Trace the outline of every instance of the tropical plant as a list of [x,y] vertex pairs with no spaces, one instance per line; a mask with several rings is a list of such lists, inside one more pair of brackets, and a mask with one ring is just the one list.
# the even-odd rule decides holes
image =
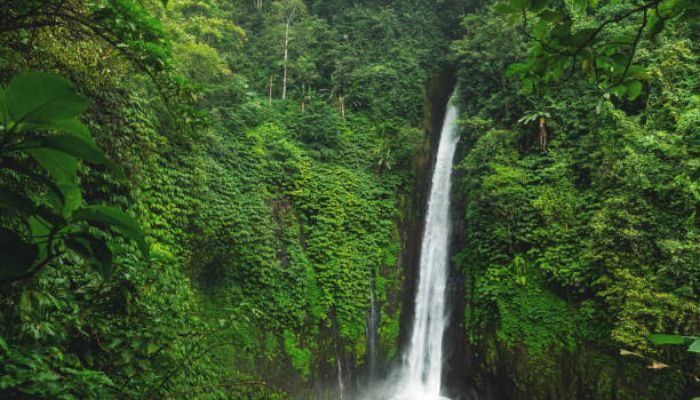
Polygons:
[[696,336],[686,336],[670,334],[654,334],[649,336],[649,340],[656,345],[688,345],[687,351],[695,353],[700,353],[700,337]]
[[499,0],[494,7],[501,14],[507,16],[512,23],[520,25],[520,32],[530,44],[527,61],[511,64],[506,75],[518,75],[526,91],[545,91],[571,79],[576,73],[582,73],[586,80],[607,97],[614,96],[634,100],[643,92],[644,82],[651,78],[651,74],[634,59],[643,39],[654,40],[672,20],[677,19],[693,21],[700,13],[700,4],[692,0],[646,0],[634,1],[612,0],[608,1],[594,0],[576,0],[565,2],[558,0]]
[[112,257],[107,238],[92,228],[113,231],[137,243],[142,253],[147,257],[149,250],[142,231],[134,219],[115,207],[85,204],[79,183],[78,170],[80,162],[86,162],[106,168],[119,175],[119,169],[107,158],[78,118],[88,107],[89,100],[78,93],[68,80],[52,74],[29,72],[16,76],[7,87],[0,90],[0,162],[3,166],[0,193],[0,266],[0,281],[5,283],[32,277],[50,262],[68,251],[74,252],[91,264],[106,278],[112,270]]

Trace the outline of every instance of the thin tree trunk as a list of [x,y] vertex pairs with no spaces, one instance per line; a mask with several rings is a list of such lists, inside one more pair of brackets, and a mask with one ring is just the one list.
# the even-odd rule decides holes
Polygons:
[[547,137],[546,122],[545,117],[540,117],[539,120],[539,124],[540,142],[541,148],[543,151],[547,151]]
[[343,96],[339,96],[339,106],[342,120],[343,119],[345,119],[345,109],[344,98]]
[[269,97],[268,104],[271,105],[272,99],[273,81],[273,75],[270,75],[269,86]]
[[284,57],[283,64],[284,70],[283,77],[282,100],[286,99],[287,79],[288,50],[289,36],[290,19],[287,19],[286,24],[285,30],[284,51]]

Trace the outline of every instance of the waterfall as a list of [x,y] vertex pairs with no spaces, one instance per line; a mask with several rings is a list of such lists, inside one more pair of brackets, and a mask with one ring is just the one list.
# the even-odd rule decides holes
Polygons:
[[341,360],[339,356],[336,357],[337,365],[338,390],[339,400],[343,400],[344,398],[344,389],[343,374],[342,369]]
[[371,382],[376,378],[376,365],[377,351],[376,347],[377,337],[377,329],[378,321],[377,317],[378,311],[377,309],[378,305],[375,299],[374,290],[375,292],[375,282],[373,278],[370,282],[370,308],[366,318],[366,356],[368,368],[368,381]]
[[449,216],[452,163],[459,138],[455,122],[458,112],[452,100],[454,93],[447,106],[439,143],[429,197],[427,214],[421,248],[420,262],[412,336],[400,375],[398,387],[395,391],[394,399],[417,400],[431,400],[440,399],[443,356],[443,336],[447,321],[445,305],[446,297],[445,292],[448,274],[450,221]]

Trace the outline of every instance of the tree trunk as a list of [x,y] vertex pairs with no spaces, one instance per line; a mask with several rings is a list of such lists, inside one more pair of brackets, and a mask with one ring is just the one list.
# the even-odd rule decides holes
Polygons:
[[541,116],[539,119],[539,135],[541,148],[543,151],[547,151],[547,132],[545,122],[546,122],[545,117]]
[[269,86],[269,97],[268,104],[271,105],[272,99],[273,81],[273,75],[270,75]]
[[289,33],[290,23],[290,19],[287,19],[285,28],[284,51],[283,67],[284,69],[283,77],[282,98],[283,100],[286,99],[287,79],[287,75],[288,53]]

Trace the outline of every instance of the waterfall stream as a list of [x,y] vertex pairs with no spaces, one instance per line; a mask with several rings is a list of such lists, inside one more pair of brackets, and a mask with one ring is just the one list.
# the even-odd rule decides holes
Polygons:
[[341,361],[340,356],[336,356],[337,372],[338,386],[338,390],[339,400],[344,400],[344,387],[345,387],[343,379],[343,374]]
[[375,292],[375,282],[373,278],[370,282],[370,308],[366,318],[366,357],[368,368],[369,381],[372,382],[372,381],[376,375],[376,364],[377,352],[376,345],[377,339],[378,311],[377,309],[378,305],[375,299],[374,290]]
[[452,100],[454,93],[447,106],[439,142],[435,167],[432,179],[421,249],[418,283],[415,301],[415,307],[412,336],[400,375],[394,398],[404,400],[440,400],[443,359],[443,336],[447,322],[445,302],[446,298],[445,292],[448,274],[450,221],[449,216],[452,163],[459,138],[455,122],[458,112]]

